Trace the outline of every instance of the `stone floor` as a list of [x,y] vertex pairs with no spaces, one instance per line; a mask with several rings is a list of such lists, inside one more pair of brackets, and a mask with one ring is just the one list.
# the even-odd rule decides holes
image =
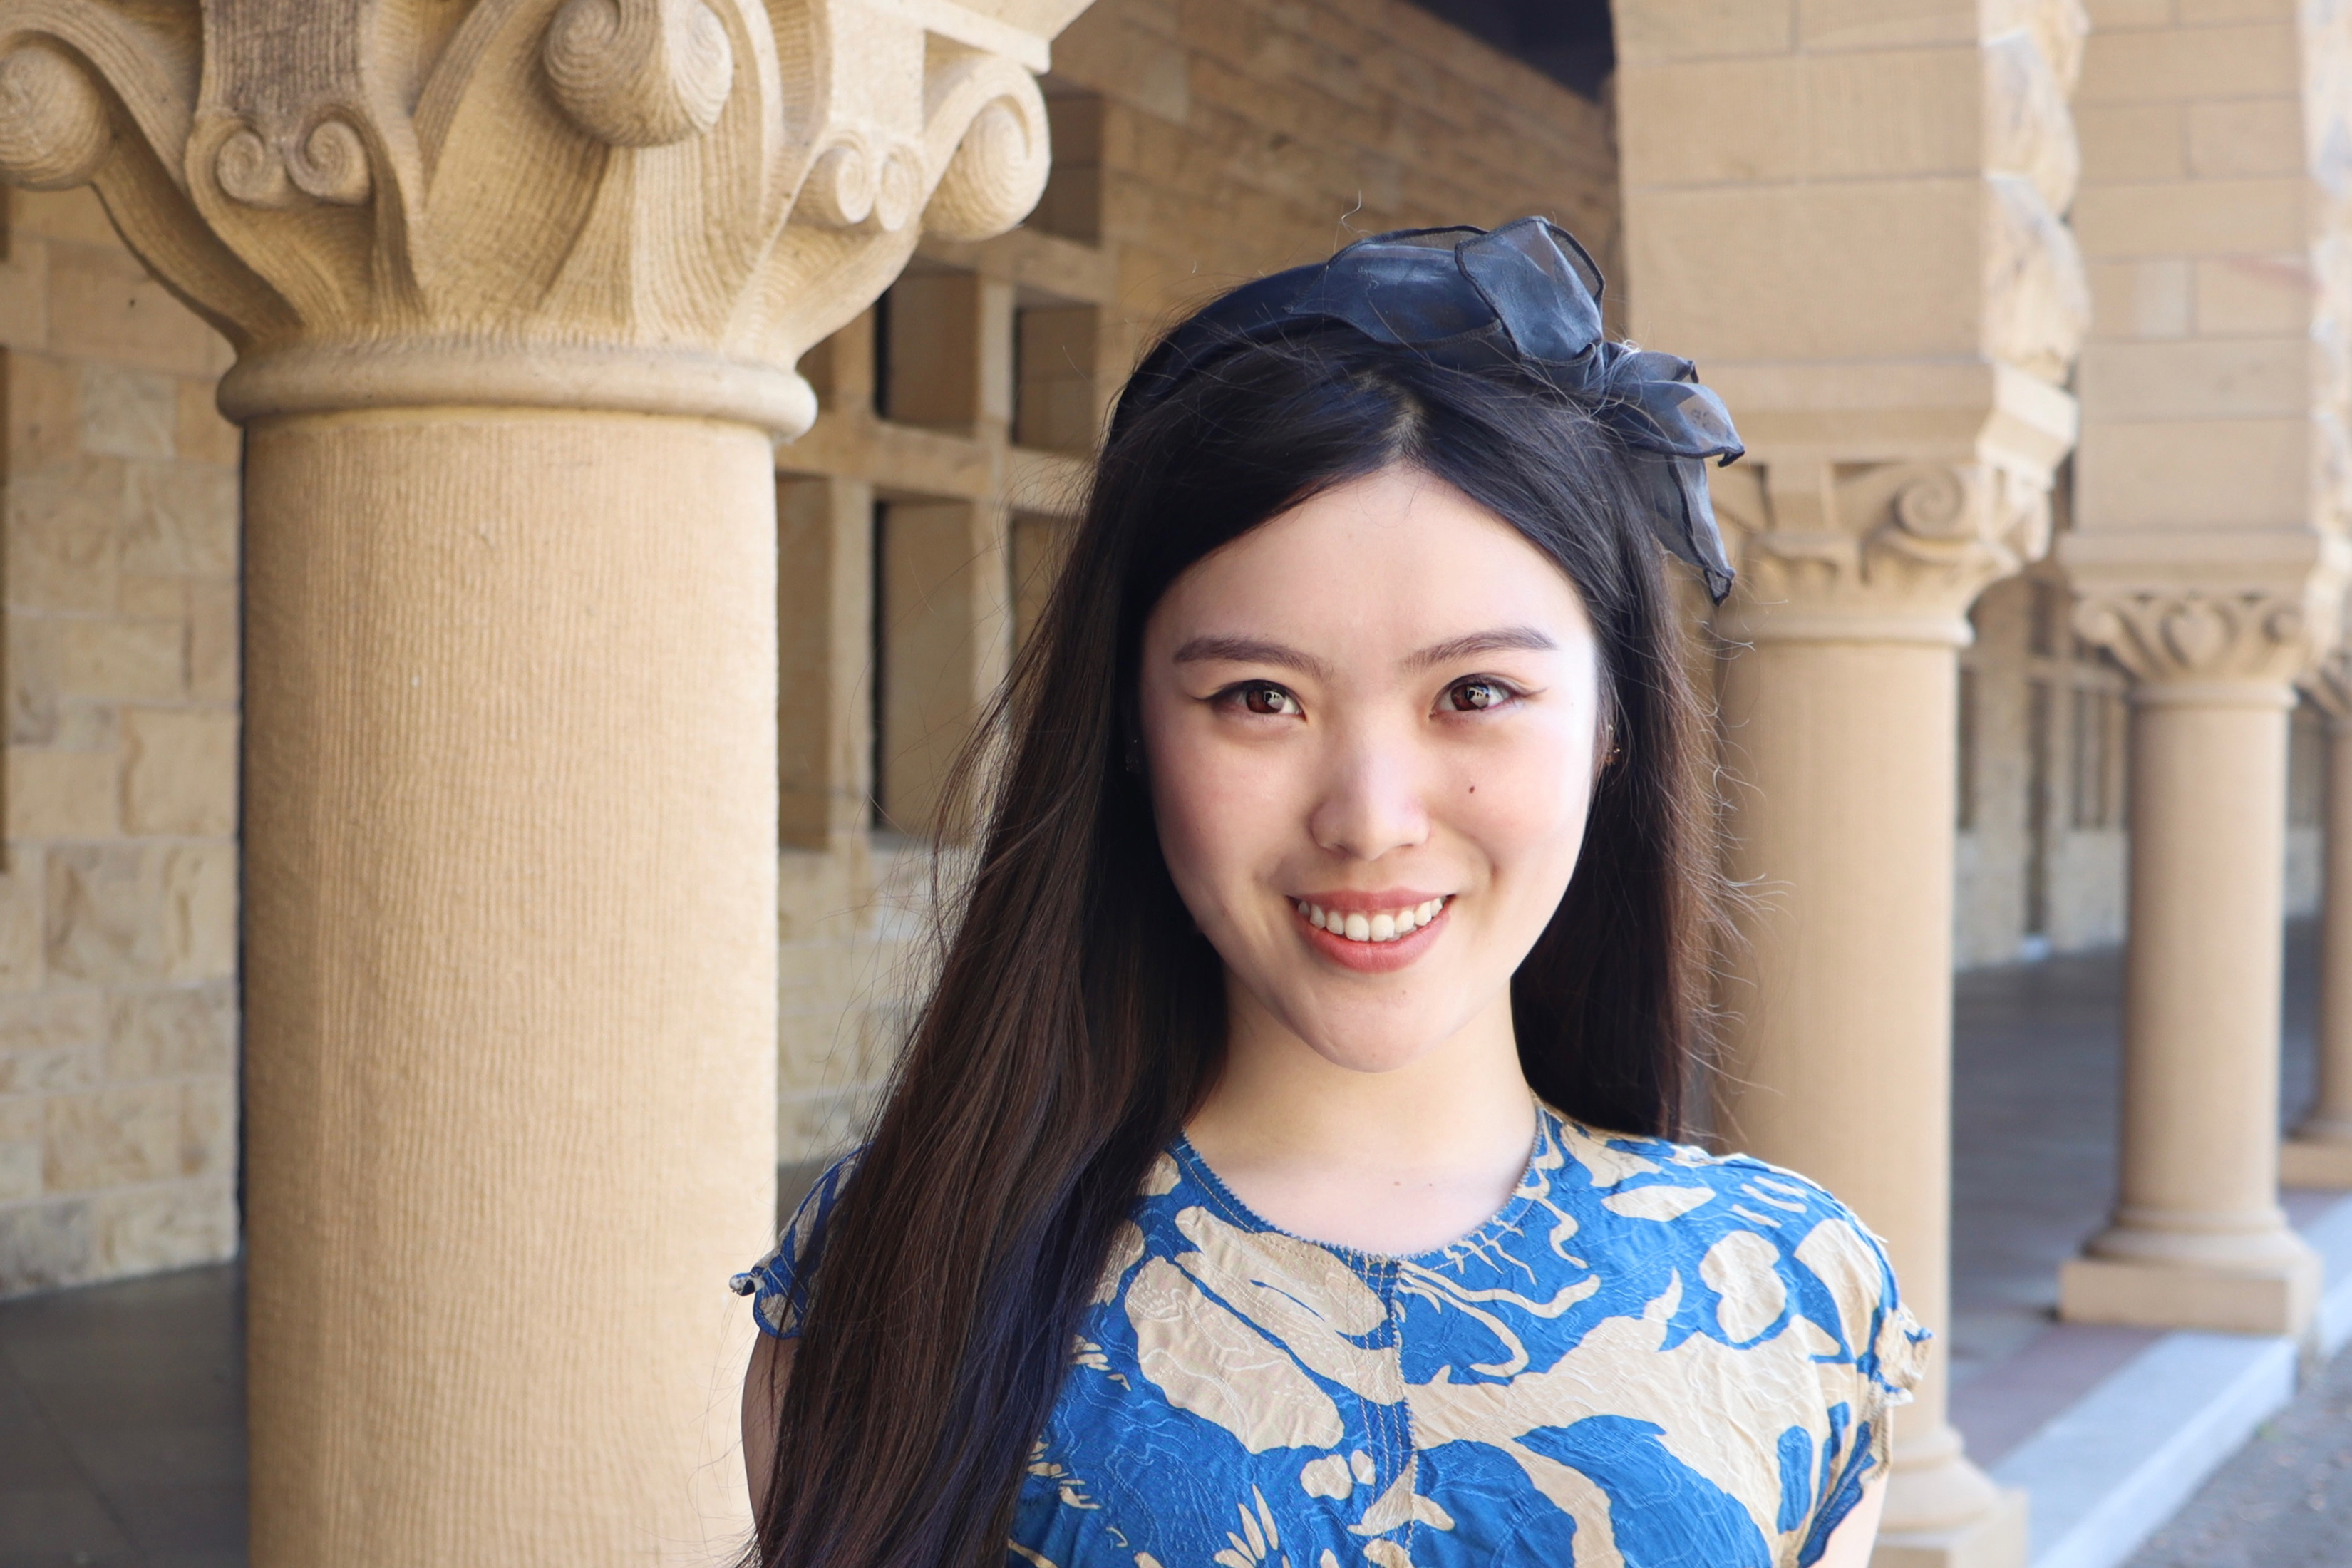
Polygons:
[[243,1568],[247,1533],[241,1279],[234,1264],[0,1303],[0,1568]]
[[[2121,964],[2107,952],[1963,975],[1957,998],[1954,1414],[1977,1458],[1989,1464],[2156,1337],[2144,1332],[2055,1325],[2055,1266],[2100,1224],[2114,1194]],[[145,1568],[242,1568],[245,1533],[239,1272],[227,1267],[0,1303],[0,1568],[136,1565]],[[2130,1568],[2343,1568],[2352,1558],[2352,1360],[2347,1353],[2217,1477]],[[2296,1111],[2311,1094],[2312,937],[2304,926],[2290,931],[2283,1111]],[[2292,1212],[2314,1212],[2334,1195],[2288,1194]]]

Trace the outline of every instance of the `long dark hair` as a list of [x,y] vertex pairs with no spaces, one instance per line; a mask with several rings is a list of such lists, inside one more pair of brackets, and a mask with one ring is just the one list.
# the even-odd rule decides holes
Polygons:
[[966,1568],[1000,1559],[1020,1476],[1048,1416],[1112,1237],[1153,1158],[1173,1139],[1218,1072],[1226,1028],[1221,962],[1181,903],[1160,851],[1144,781],[1125,764],[1141,627],[1165,590],[1195,561],[1319,491],[1398,464],[1450,483],[1549,554],[1580,592],[1602,651],[1605,710],[1618,756],[1600,775],[1578,869],[1552,920],[1511,984],[1517,1046],[1527,1079],[1544,1100],[1578,1118],[1622,1132],[1674,1134],[1702,1008],[1714,862],[1694,711],[1672,600],[1624,449],[1602,421],[1537,382],[1444,367],[1334,329],[1238,349],[1122,425],[1098,458],[1087,507],[1042,619],[961,777],[984,796],[974,854],[936,984],[901,1056],[887,1104],[818,1249],[761,1517],[755,1560],[772,1568]]

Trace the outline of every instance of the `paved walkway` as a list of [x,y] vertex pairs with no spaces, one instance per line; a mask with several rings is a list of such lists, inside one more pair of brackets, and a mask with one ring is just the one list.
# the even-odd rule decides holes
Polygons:
[[2127,1568],[2344,1568],[2352,1562],[2352,1352],[2347,1352],[2210,1479],[2200,1494],[2132,1558]]
[[[1954,1415],[1979,1462],[1990,1464],[2157,1336],[2142,1331],[2055,1325],[2055,1267],[2102,1223],[2113,1198],[2118,1095],[2120,964],[2114,952],[1963,975],[1957,998]],[[0,1568],[243,1568],[245,1520],[239,1272],[231,1266],[0,1304]],[[2344,1568],[2352,1563],[2352,1353],[2348,1353],[2211,1482],[2130,1568]],[[2297,1111],[2311,1095],[2312,939],[2308,927],[2291,931],[2283,1110]],[[2336,1194],[2289,1194],[2291,1211],[2314,1213]]]

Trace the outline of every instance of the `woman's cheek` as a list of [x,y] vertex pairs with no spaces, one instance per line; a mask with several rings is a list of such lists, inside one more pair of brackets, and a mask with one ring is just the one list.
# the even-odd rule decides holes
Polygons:
[[1154,797],[1163,850],[1180,891],[1198,920],[1209,921],[1213,908],[1228,907],[1244,897],[1250,868],[1264,858],[1263,838],[1269,834],[1271,802],[1261,759],[1234,754],[1228,748],[1187,745],[1155,771]]

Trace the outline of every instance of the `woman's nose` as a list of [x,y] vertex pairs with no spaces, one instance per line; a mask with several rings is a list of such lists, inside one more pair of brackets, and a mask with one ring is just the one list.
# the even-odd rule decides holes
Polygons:
[[1356,859],[1376,860],[1393,850],[1418,846],[1427,839],[1429,826],[1422,771],[1409,745],[1393,736],[1360,735],[1340,742],[1326,770],[1308,826],[1317,845],[1328,852]]

